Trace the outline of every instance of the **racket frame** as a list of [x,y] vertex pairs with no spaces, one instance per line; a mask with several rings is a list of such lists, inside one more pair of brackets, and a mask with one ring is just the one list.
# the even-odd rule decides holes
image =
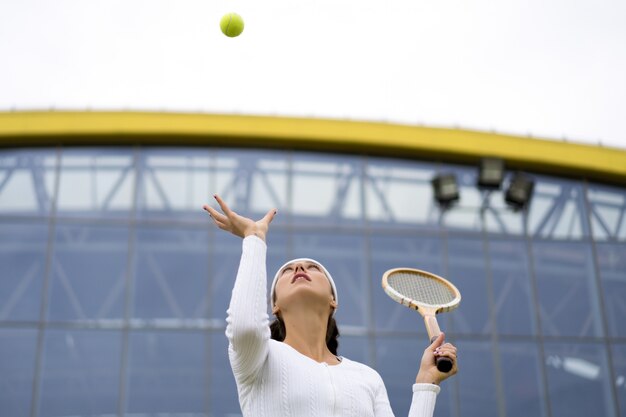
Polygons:
[[[435,315],[444,312],[448,312],[457,308],[461,300],[461,295],[458,289],[449,281],[444,278],[429,272],[413,268],[402,267],[391,269],[385,272],[382,279],[382,286],[387,295],[398,303],[415,310],[423,316],[429,338],[431,342],[438,337],[441,332]],[[448,287],[454,295],[453,300],[445,304],[435,305],[420,302],[406,297],[399,293],[388,284],[388,277],[399,272],[415,273],[426,276],[442,283]]]

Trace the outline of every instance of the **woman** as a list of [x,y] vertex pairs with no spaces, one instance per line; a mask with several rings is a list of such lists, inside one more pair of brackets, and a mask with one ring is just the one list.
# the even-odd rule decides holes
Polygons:
[[[365,365],[337,355],[337,333],[333,315],[338,306],[338,296],[332,275],[318,262],[311,259],[298,259],[288,262],[276,272],[271,288],[269,301],[276,319],[270,332],[269,320],[266,310],[266,248],[265,240],[270,224],[277,212],[273,209],[257,222],[233,212],[220,197],[214,195],[222,213],[207,205],[203,206],[219,228],[243,238],[242,256],[228,311],[226,334],[229,341],[229,358],[236,381],[243,416],[294,417],[334,416],[351,417],[389,417],[393,416],[384,384],[379,374]],[[445,341],[441,334],[424,352],[413,389],[410,417],[432,417],[440,382],[457,372],[455,347]],[[454,362],[453,370],[445,374],[438,371],[434,363],[437,356],[446,356]]]

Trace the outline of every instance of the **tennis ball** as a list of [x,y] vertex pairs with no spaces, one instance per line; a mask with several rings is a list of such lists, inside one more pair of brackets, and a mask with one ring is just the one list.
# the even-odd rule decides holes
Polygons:
[[244,27],[244,23],[242,17],[235,13],[226,13],[222,18],[220,22],[220,26],[222,31],[226,36],[231,37],[236,37],[240,35],[243,31]]

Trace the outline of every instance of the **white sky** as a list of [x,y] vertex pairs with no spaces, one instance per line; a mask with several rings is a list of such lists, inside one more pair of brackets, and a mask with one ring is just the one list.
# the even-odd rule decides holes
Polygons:
[[[333,0],[0,0],[0,110],[45,109],[144,110],[279,115],[384,121],[435,126],[453,126],[617,146],[626,149],[626,1],[622,0]],[[245,31],[239,38],[229,39],[218,30],[220,17],[231,10],[244,16]]]

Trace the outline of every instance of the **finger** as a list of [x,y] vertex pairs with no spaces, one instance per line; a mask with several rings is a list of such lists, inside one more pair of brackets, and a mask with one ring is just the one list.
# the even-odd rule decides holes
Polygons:
[[433,351],[442,345],[445,339],[445,335],[444,333],[440,333],[437,338],[438,339],[435,339],[427,349],[428,349],[431,351]]
[[455,346],[449,343],[446,343],[442,345],[437,349],[442,350],[449,350],[456,351],[457,349]]
[[447,357],[451,359],[456,360],[457,356],[455,352],[447,351],[437,351],[433,354],[436,356],[441,357]]
[[227,217],[220,213],[216,210],[208,205],[204,205],[203,207],[210,215],[213,219],[216,219],[224,223],[225,222],[227,221]]
[[223,212],[226,216],[230,216],[230,215],[232,212],[228,206],[221,198],[219,195],[215,194],[214,197],[218,203]]
[[269,225],[273,220],[275,216],[277,213],[277,209],[270,209],[262,219],[262,221]]
[[211,216],[211,218],[214,224],[219,228],[225,230],[228,226],[224,223],[215,218],[216,217]]

